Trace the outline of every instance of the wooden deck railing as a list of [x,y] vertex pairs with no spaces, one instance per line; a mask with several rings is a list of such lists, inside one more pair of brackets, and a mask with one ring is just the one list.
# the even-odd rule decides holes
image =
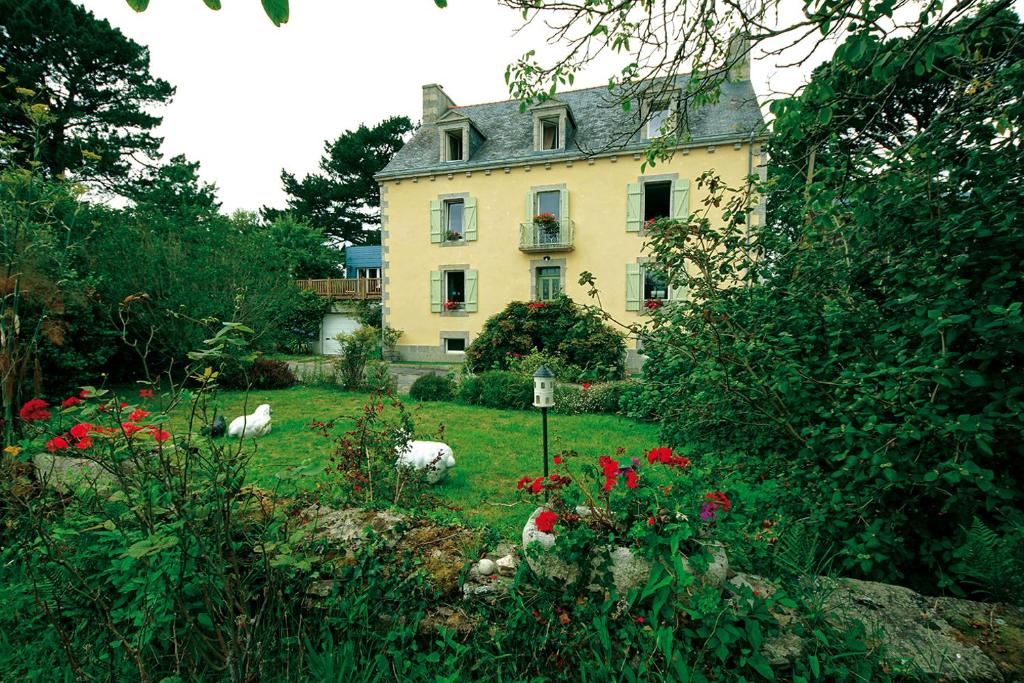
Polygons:
[[300,289],[312,291],[321,296],[333,300],[348,300],[381,299],[381,278],[356,278],[332,279],[315,279],[297,280],[296,284]]

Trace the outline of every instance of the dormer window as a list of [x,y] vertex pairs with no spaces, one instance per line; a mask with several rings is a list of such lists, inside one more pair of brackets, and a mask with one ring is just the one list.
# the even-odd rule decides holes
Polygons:
[[460,161],[464,160],[463,129],[458,129],[446,131],[444,135],[445,147],[445,161]]
[[665,102],[661,102],[653,104],[647,123],[647,137],[650,139],[661,137],[663,130],[668,124],[671,112],[669,103]]
[[543,150],[555,150],[560,149],[559,121],[556,117],[552,119],[541,119],[542,130],[541,141]]
[[547,100],[532,107],[534,130],[534,151],[554,151],[567,149],[573,133],[575,123],[567,104],[554,100]]

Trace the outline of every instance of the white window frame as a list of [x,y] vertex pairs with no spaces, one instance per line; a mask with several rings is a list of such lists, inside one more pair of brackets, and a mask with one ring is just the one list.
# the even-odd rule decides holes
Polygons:
[[[462,337],[444,337],[444,351],[446,354],[459,355],[464,355],[466,347],[468,347],[468,343],[466,339]],[[449,344],[454,341],[463,343],[463,348],[460,350],[453,350],[449,348]]]
[[[466,202],[464,198],[450,198],[442,201],[442,228],[443,230],[442,241],[446,242],[455,241],[464,241],[466,230]],[[460,204],[462,208],[461,224],[457,233],[460,236],[458,240],[450,240],[447,235],[451,232],[456,232],[451,230],[451,220],[450,207],[454,204]]]
[[667,206],[668,212],[664,218],[672,217],[673,211],[673,193],[674,185],[672,180],[662,179],[656,180],[643,181],[641,184],[641,205],[640,210],[641,224],[645,225],[647,221],[647,187],[653,185],[667,185],[668,189]]
[[[356,275],[357,279],[380,279],[380,267],[359,267],[356,271]],[[376,275],[369,275],[370,271],[375,271]]]
[[453,301],[449,297],[449,293],[451,290],[448,279],[451,274],[458,273],[462,274],[463,277],[462,300],[455,303],[458,303],[465,307],[466,301],[466,269],[451,269],[442,271],[442,305],[444,302]]

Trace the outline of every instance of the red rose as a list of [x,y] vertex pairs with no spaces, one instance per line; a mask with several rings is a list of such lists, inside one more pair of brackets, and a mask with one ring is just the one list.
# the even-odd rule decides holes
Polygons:
[[51,454],[59,450],[69,448],[68,442],[63,437],[56,437],[46,442],[46,448]]
[[49,406],[44,400],[36,398],[28,401],[23,405],[19,411],[19,416],[26,421],[32,421],[45,420],[51,418],[51,413],[45,409]]
[[551,533],[558,519],[558,515],[556,513],[549,511],[542,511],[537,517],[535,521],[535,525],[538,530],[544,533]]
[[65,399],[62,404],[62,408],[65,409],[82,403],[81,399],[77,397],[70,397]]

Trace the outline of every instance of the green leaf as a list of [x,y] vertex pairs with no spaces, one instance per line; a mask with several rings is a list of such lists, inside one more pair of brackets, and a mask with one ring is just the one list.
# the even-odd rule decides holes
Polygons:
[[287,22],[289,18],[289,5],[288,0],[262,0],[263,7],[267,15],[277,27]]
[[447,7],[447,0],[434,0],[436,6],[439,8],[443,9]]
[[774,673],[767,659],[763,656],[759,654],[753,654],[748,661],[748,664],[763,677],[769,680],[775,681]]
[[816,678],[820,676],[820,663],[815,655],[810,655],[808,658],[809,668],[810,666],[811,671]]
[[211,9],[216,11],[221,9],[221,0],[204,0],[204,3]]
[[831,120],[833,112],[831,107],[824,107],[819,110],[818,116],[818,120],[821,125],[827,125]]
[[146,10],[149,4],[149,0],[127,0],[128,5],[136,12],[142,12]]

